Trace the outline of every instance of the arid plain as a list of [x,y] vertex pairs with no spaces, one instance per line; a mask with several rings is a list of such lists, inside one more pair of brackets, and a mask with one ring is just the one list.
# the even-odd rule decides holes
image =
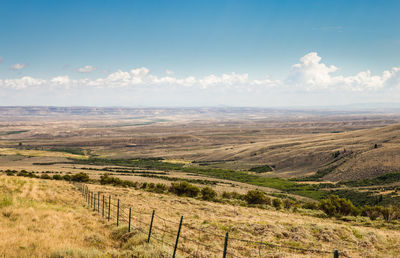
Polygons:
[[[395,257],[399,247],[396,236],[400,227],[397,221],[368,221],[357,218],[328,219],[319,211],[305,209],[285,210],[257,207],[243,207],[240,201],[225,201],[211,202],[150,192],[145,190],[100,185],[99,180],[104,174],[140,184],[166,184],[183,180],[199,187],[209,186],[222,196],[226,193],[246,194],[250,190],[258,189],[275,198],[291,199],[300,203],[315,203],[332,193],[350,199],[357,205],[372,204],[379,196],[381,204],[394,205],[400,198],[398,191],[400,180],[381,181],[382,176],[400,173],[400,114],[396,110],[368,111],[298,110],[242,108],[192,108],[188,109],[146,108],[139,109],[112,108],[2,107],[0,111],[0,171],[26,171],[38,175],[72,175],[83,172],[89,174],[92,191],[106,193],[113,193],[126,203],[136,203],[140,209],[148,211],[156,207],[162,216],[179,220],[179,214],[186,214],[193,226],[205,223],[220,235],[229,228],[238,239],[242,235],[255,240],[262,238],[275,243],[285,243],[300,250],[268,249],[262,255],[247,246],[233,244],[232,256],[256,256],[264,257],[275,253],[278,257],[299,256],[326,256],[300,249],[305,248],[317,247],[327,250],[342,248],[344,256]],[[15,221],[25,213],[26,199],[32,199],[36,202],[51,202],[43,191],[56,193],[54,208],[36,204],[32,207],[39,210],[60,209],[91,227],[98,227],[94,233],[82,232],[96,235],[104,245],[93,240],[67,239],[68,245],[77,246],[75,251],[65,251],[65,244],[57,242],[56,249],[26,236],[32,243],[17,252],[10,252],[6,255],[16,256],[32,252],[32,245],[41,246],[33,253],[40,255],[52,253],[55,257],[67,257],[115,255],[163,256],[165,246],[144,247],[141,239],[134,254],[126,251],[136,247],[121,248],[120,239],[108,238],[114,229],[100,222],[90,222],[80,216],[96,217],[96,213],[83,212],[73,186],[58,182],[59,188],[50,185],[41,179],[8,179],[3,175],[3,203],[11,198],[10,204],[3,207],[4,223],[15,214]],[[212,254],[189,243],[184,245],[199,257],[208,257]],[[259,225],[264,233],[247,228],[248,225]],[[64,206],[75,198],[78,204],[69,209]],[[364,253],[362,245],[373,250],[370,254]],[[63,227],[70,227],[65,221],[61,220]],[[25,221],[21,224],[33,225],[31,221]],[[213,238],[204,240],[209,244],[213,242]],[[176,209],[172,212],[169,207],[176,205]],[[372,183],[365,183],[365,179],[370,179]],[[7,232],[12,233],[14,229],[8,228]],[[10,244],[6,240],[2,245]],[[310,220],[305,224],[300,221]]]

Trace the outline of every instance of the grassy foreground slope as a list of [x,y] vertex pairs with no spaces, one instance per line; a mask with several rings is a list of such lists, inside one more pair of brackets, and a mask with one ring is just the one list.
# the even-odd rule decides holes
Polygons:
[[[221,249],[224,241],[214,234],[223,236],[226,231],[230,232],[229,252],[239,257],[258,257],[260,252],[263,256],[290,257],[332,257],[330,253],[305,252],[294,248],[328,250],[339,249],[342,255],[353,257],[395,257],[400,251],[400,231],[388,228],[396,225],[386,225],[382,228],[376,228],[374,222],[357,220],[347,222],[313,216],[306,215],[301,211],[296,213],[287,211],[269,210],[229,205],[131,189],[97,185],[88,185],[91,191],[107,195],[111,194],[113,199],[121,199],[121,214],[126,214],[128,205],[133,208],[133,233],[127,233],[126,223],[121,222],[119,228],[115,228],[115,221],[102,220],[99,214],[86,207],[82,196],[76,189],[74,185],[64,182],[7,176],[0,176],[0,256],[11,257],[102,257],[106,256],[133,257],[170,257],[172,250],[169,245],[160,244],[155,238],[162,238],[167,243],[174,240],[174,235],[168,237],[162,230],[176,232],[180,216],[184,216],[184,224],[181,234],[180,248],[199,257],[220,257],[221,255],[210,255],[210,248],[199,247],[196,242],[186,242],[185,238],[199,239],[204,243],[216,249]],[[154,239],[148,244],[144,243],[146,236],[136,230],[141,227],[146,232],[152,209],[156,209],[153,232]],[[261,246],[237,241],[233,239],[249,239],[277,245],[283,247]],[[202,229],[194,232],[190,227]]]
[[84,207],[81,195],[71,183],[14,177],[0,176],[0,257],[80,257],[129,256],[152,257],[157,256],[162,251],[162,247],[144,244],[144,238],[133,238],[131,243],[135,243],[135,249],[131,248],[122,249],[120,240],[115,236],[115,228],[101,221],[95,213]]

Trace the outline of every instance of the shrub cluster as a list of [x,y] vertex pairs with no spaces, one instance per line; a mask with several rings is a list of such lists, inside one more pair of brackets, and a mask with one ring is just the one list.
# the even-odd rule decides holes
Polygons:
[[206,188],[202,188],[201,191],[202,199],[205,200],[210,200],[208,201],[214,200],[217,196],[217,192],[210,187],[204,187]]
[[351,201],[344,198],[341,198],[336,195],[332,195],[328,198],[320,201],[320,209],[325,212],[328,216],[332,217],[333,216],[337,216],[358,215],[359,212],[357,208],[353,205]]
[[180,182],[174,183],[173,182],[168,190],[173,193],[179,196],[196,197],[198,196],[200,192],[200,188],[189,183],[184,181]]
[[51,179],[58,180],[72,181],[77,182],[88,182],[89,180],[89,176],[85,173],[79,173],[71,175],[67,175],[69,174],[63,176],[58,174],[51,176],[47,173],[43,173],[39,176],[32,172],[29,172],[25,170],[18,171],[14,170],[5,170],[6,174],[10,176],[16,175],[19,176],[33,178],[47,179],[47,180]]

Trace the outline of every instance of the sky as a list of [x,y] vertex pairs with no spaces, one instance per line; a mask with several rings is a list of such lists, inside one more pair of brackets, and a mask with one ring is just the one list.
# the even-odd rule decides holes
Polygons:
[[269,107],[308,106],[332,106],[359,103],[400,103],[400,11],[400,1],[363,1],[261,0],[209,0],[83,1],[67,0],[38,1],[0,0],[0,105],[109,106],[246,106]]

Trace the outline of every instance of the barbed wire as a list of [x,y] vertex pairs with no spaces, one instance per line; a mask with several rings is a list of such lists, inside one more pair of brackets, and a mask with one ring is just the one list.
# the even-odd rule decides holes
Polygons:
[[[279,244],[261,241],[257,241],[248,239],[242,239],[233,237],[229,237],[229,241],[235,241],[254,245],[259,246],[259,253],[261,257],[260,251],[261,246],[264,246],[272,248],[276,248],[289,249],[303,252],[312,253],[317,253],[328,254],[333,252],[319,249],[310,249],[292,246],[288,246]],[[209,235],[223,239],[225,239],[225,235],[218,234],[202,228],[195,227],[187,223],[181,223],[186,228],[199,232],[199,240],[194,240],[185,236],[181,235],[180,237],[185,241],[191,242],[197,244],[198,248],[203,246],[208,251],[214,252],[215,254],[223,252],[223,250],[214,247],[210,245],[205,244],[200,241],[200,233]],[[133,209],[129,205],[123,204],[120,201],[119,208],[117,204],[118,199],[112,198],[109,206],[119,209],[120,212],[118,220],[124,222],[129,223],[129,214],[124,210],[131,208],[132,213],[134,213],[142,215],[151,216],[152,212],[147,213]],[[180,223],[163,217],[155,213],[153,216],[164,221],[164,228],[166,228],[165,222],[167,222],[175,225],[179,225]],[[160,228],[153,224],[153,228],[171,236],[175,236],[177,232],[171,232],[165,229]],[[114,215],[110,210],[110,214],[104,213],[104,218],[108,218],[117,219],[116,215]],[[162,239],[158,239],[155,235],[152,235],[152,238],[156,239],[156,240],[172,247],[175,246],[166,242]],[[149,225],[145,222],[136,217],[130,222],[138,222],[143,225]],[[145,234],[149,233],[144,231],[139,226],[133,228]],[[229,251],[226,253],[234,257],[241,257]],[[177,249],[190,255],[193,254],[178,247]],[[104,203],[104,207],[108,207],[108,201],[105,197]],[[100,208],[96,207],[95,211],[101,213]],[[112,193],[111,192],[109,196],[118,196]],[[124,219],[123,215],[128,216]],[[257,224],[250,224],[253,225],[259,225]],[[112,202],[114,199],[115,203]],[[98,200],[96,198],[96,203]],[[80,189],[83,191],[83,188]]]

